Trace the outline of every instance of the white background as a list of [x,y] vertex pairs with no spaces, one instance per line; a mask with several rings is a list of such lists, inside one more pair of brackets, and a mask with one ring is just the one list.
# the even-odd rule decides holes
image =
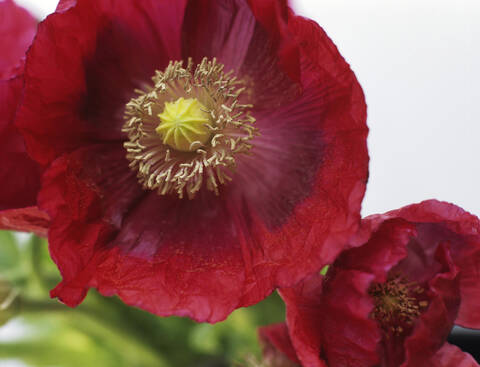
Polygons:
[[369,214],[385,211],[429,198],[435,198],[453,202],[476,214],[480,214],[480,146],[479,142],[480,132],[480,2],[476,0],[360,0],[298,0],[297,8],[300,13],[314,19],[327,31],[356,73],[364,89],[368,105],[370,134],[368,142],[371,159],[370,179],[362,213]]
[[[368,142],[371,159],[369,184],[363,207],[363,215],[382,212],[425,199],[434,198],[453,202],[476,214],[480,214],[479,182],[480,134],[480,1],[474,0],[298,0],[291,2],[297,12],[315,20],[326,30],[356,73],[364,89],[368,105],[370,134]],[[56,0],[16,0],[42,19],[56,7]]]

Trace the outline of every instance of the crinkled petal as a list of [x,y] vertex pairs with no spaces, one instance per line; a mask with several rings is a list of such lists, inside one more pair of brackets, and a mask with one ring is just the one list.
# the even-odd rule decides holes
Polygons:
[[60,0],[57,5],[56,12],[62,12],[66,11],[77,4],[77,0]]
[[303,281],[293,288],[284,288],[280,290],[280,294],[286,305],[286,315],[289,334],[297,355],[304,367],[326,367],[326,361],[322,359],[322,315],[320,311],[322,306],[322,294],[323,276],[316,275]]
[[2,163],[0,166],[0,180],[1,184],[0,193],[0,210],[20,208],[36,205],[36,198],[40,185],[40,168],[28,155],[25,150],[25,146],[22,138],[13,125],[14,119],[21,93],[23,82],[22,77],[17,77],[9,80],[0,81],[0,156]]
[[353,248],[345,252],[336,260],[336,264],[342,268],[353,269],[363,272],[374,274],[377,282],[382,282],[386,281],[388,272],[403,259],[407,257],[409,253],[407,247],[412,238],[416,233],[415,227],[411,224],[405,221],[396,219],[392,219],[381,223],[381,225],[372,225],[371,221],[363,220],[361,228],[357,235],[363,237],[368,231],[368,241],[362,246],[357,248]]
[[315,276],[292,289],[282,289],[281,294],[287,305],[287,323],[292,341],[298,356],[304,367],[339,367],[348,365],[357,366],[371,366],[378,362],[377,345],[380,339],[380,334],[376,323],[368,317],[373,308],[373,303],[367,292],[369,286],[374,278],[373,275],[353,270],[336,273],[330,281],[327,288],[322,289],[321,276]]
[[480,260],[480,251],[476,251],[469,256],[462,257],[461,262],[458,263],[461,270],[460,281],[461,301],[459,313],[455,322],[457,325],[468,328],[480,329],[480,323],[480,272],[479,268]]
[[224,319],[234,308],[238,307],[239,298],[246,292],[243,252],[246,246],[246,241],[239,225],[235,221],[236,213],[212,193],[204,196],[199,196],[192,201],[180,201],[174,197],[162,197],[150,192],[129,214],[116,238],[108,245],[112,248],[107,259],[96,271],[95,277],[99,291],[105,294],[118,294],[126,303],[138,306],[160,315],[169,315],[173,314],[192,317],[197,320],[214,322]]
[[13,0],[5,0],[0,2],[0,49],[2,53],[0,57],[0,80],[7,79],[14,77],[20,73],[22,68],[24,56],[33,39],[36,30],[37,22],[26,10],[16,5]]
[[[135,176],[126,165],[122,166],[123,150],[103,145],[92,148],[79,150],[54,162],[45,175],[44,186],[40,195],[40,203],[54,218],[49,235],[50,249],[53,258],[62,272],[63,282],[51,293],[70,306],[78,304],[85,295],[88,287],[95,286],[105,295],[118,294],[126,303],[140,307],[161,315],[173,314],[190,316],[199,320],[216,321],[223,318],[237,306],[244,276],[241,246],[234,234],[236,230],[230,221],[232,217],[219,199],[214,196],[194,201],[198,208],[193,207],[190,201],[178,202],[178,198],[162,197],[154,193],[145,193],[136,182]],[[83,161],[91,161],[91,165],[83,166]]]
[[[23,208],[36,205],[36,197],[40,183],[40,169],[36,163],[30,159],[25,150],[23,139],[13,126],[16,113],[22,90],[23,80],[21,76],[25,54],[35,34],[37,22],[26,10],[17,6],[12,0],[0,1],[0,49],[3,53],[0,57],[0,159],[1,163],[0,168],[0,210]],[[19,230],[23,230],[18,225],[23,221],[19,221],[14,227]],[[27,225],[26,230],[31,227]]]
[[[237,174],[232,184],[248,189],[235,191],[242,192],[245,202],[254,214],[252,223],[260,229],[254,231],[259,234],[264,247],[259,255],[252,251],[253,261],[256,265],[255,273],[260,274],[272,266],[269,261],[263,266],[259,256],[274,254],[277,259],[290,258],[292,262],[285,261],[277,272],[277,286],[288,286],[333,260],[357,228],[360,205],[364,193],[368,167],[368,156],[364,142],[368,131],[365,124],[365,104],[363,94],[353,74],[330,40],[319,26],[290,14],[288,20],[289,35],[296,40],[300,54],[301,76],[301,92],[296,98],[275,109],[254,108],[260,135],[256,140],[254,150],[256,159],[249,157],[240,159]],[[301,269],[297,266],[299,260],[303,265]],[[249,65],[248,56],[244,66]],[[248,297],[242,304],[248,304]],[[295,247],[301,243],[302,247]]]
[[437,262],[441,264],[442,268],[438,270],[437,274],[428,282],[429,304],[427,310],[420,316],[412,333],[404,342],[405,350],[405,361],[401,367],[412,367],[424,365],[428,365],[429,360],[443,344],[447,338],[452,328],[459,308],[460,298],[459,279],[457,278],[459,271],[453,262],[449,250],[444,244],[438,247],[435,256]]
[[448,343],[445,343],[442,348],[438,350],[434,357],[430,360],[428,366],[433,367],[478,367],[479,365],[470,354],[462,351],[457,347]]
[[25,207],[27,208],[13,209],[0,211],[0,229],[17,231],[30,232],[34,233],[42,237],[46,237],[50,223],[49,216],[44,212],[35,207]]
[[287,0],[247,0],[256,18],[262,26],[268,33],[274,45],[278,50],[279,59],[278,62],[284,72],[293,80],[300,80],[300,54],[299,45],[293,40],[293,36],[287,31],[291,21],[294,17],[287,5]]
[[224,64],[226,71],[232,70],[239,71],[244,61],[255,29],[256,21],[247,3],[243,0],[228,0],[219,2],[215,0],[201,0],[197,1],[190,1],[186,9],[183,31],[183,53],[185,58],[192,57],[197,64],[205,57],[211,59],[215,57],[218,61]]
[[[52,218],[51,228],[49,232],[49,244],[51,256],[58,266],[64,281],[51,293],[70,306],[77,305],[85,296],[97,266],[105,257],[107,250],[105,246],[115,229],[120,226],[121,216],[143,191],[132,178],[132,172],[128,169],[121,144],[109,143],[111,144],[97,145],[79,150],[56,160],[45,173],[42,188],[39,195],[39,204]],[[96,187],[103,183],[105,192],[100,192]],[[90,162],[87,166],[84,161]]]
[[26,89],[17,124],[22,131],[32,156],[43,165],[50,162],[60,155],[93,142],[119,140],[125,138],[121,131],[125,105],[134,94],[134,89],[143,87],[150,79],[156,69],[163,69],[169,61],[181,59],[180,32],[186,0],[170,2],[149,0],[116,2],[109,0],[96,1],[86,0],[73,4],[69,2],[60,5],[58,12],[51,15],[40,24],[36,40],[28,54],[25,71]]

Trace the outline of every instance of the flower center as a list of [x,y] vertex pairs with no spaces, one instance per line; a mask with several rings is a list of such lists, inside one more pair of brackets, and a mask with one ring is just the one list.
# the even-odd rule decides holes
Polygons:
[[408,331],[419,316],[428,305],[427,299],[424,293],[424,289],[415,282],[410,282],[404,277],[397,275],[389,278],[385,283],[375,283],[370,286],[369,293],[374,298],[374,309],[371,316],[379,323],[383,331],[388,335],[400,335]]
[[258,133],[253,124],[255,120],[248,111],[254,106],[241,103],[242,94],[245,90],[244,82],[233,76],[233,72],[224,73],[224,65],[205,58],[194,70],[191,59],[185,69],[182,62],[171,62],[163,72],[157,70],[153,78],[153,86],[146,86],[145,91],[137,90],[139,97],[132,98],[126,106],[125,113],[126,121],[122,130],[127,133],[128,139],[124,144],[131,169],[136,171],[138,180],[145,189],[155,190],[160,195],[175,193],[181,198],[187,196],[192,199],[202,187],[219,194],[220,186],[231,181],[239,155],[248,153],[252,146],[251,141]]
[[163,137],[163,144],[167,144],[174,149],[181,151],[195,151],[197,146],[202,146],[207,142],[212,134],[205,124],[210,123],[210,116],[206,111],[208,110],[196,99],[185,99],[181,97],[174,102],[165,102],[165,108],[163,112],[157,116],[162,120],[156,129],[156,132]]

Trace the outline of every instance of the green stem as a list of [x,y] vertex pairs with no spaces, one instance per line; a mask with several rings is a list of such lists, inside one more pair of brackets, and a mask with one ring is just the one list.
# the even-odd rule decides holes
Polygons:
[[19,297],[20,311],[23,313],[46,312],[58,312],[71,311],[65,306],[59,303],[46,301],[41,301],[29,299],[23,297]]
[[42,239],[33,234],[29,244],[30,246],[30,255],[31,269],[37,283],[43,291],[47,291],[48,287],[45,280],[43,270],[41,265],[41,261],[42,247],[40,247],[44,245]]

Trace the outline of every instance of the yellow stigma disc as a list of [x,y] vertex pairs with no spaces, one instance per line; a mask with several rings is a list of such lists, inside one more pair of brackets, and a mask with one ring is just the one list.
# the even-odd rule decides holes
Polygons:
[[205,144],[209,140],[211,133],[209,129],[206,125],[210,122],[210,117],[205,106],[204,106],[195,98],[185,99],[182,97],[173,102],[165,102],[165,107],[163,112],[157,116],[162,120],[155,131],[163,138],[163,143],[179,151],[189,152],[194,151]]

